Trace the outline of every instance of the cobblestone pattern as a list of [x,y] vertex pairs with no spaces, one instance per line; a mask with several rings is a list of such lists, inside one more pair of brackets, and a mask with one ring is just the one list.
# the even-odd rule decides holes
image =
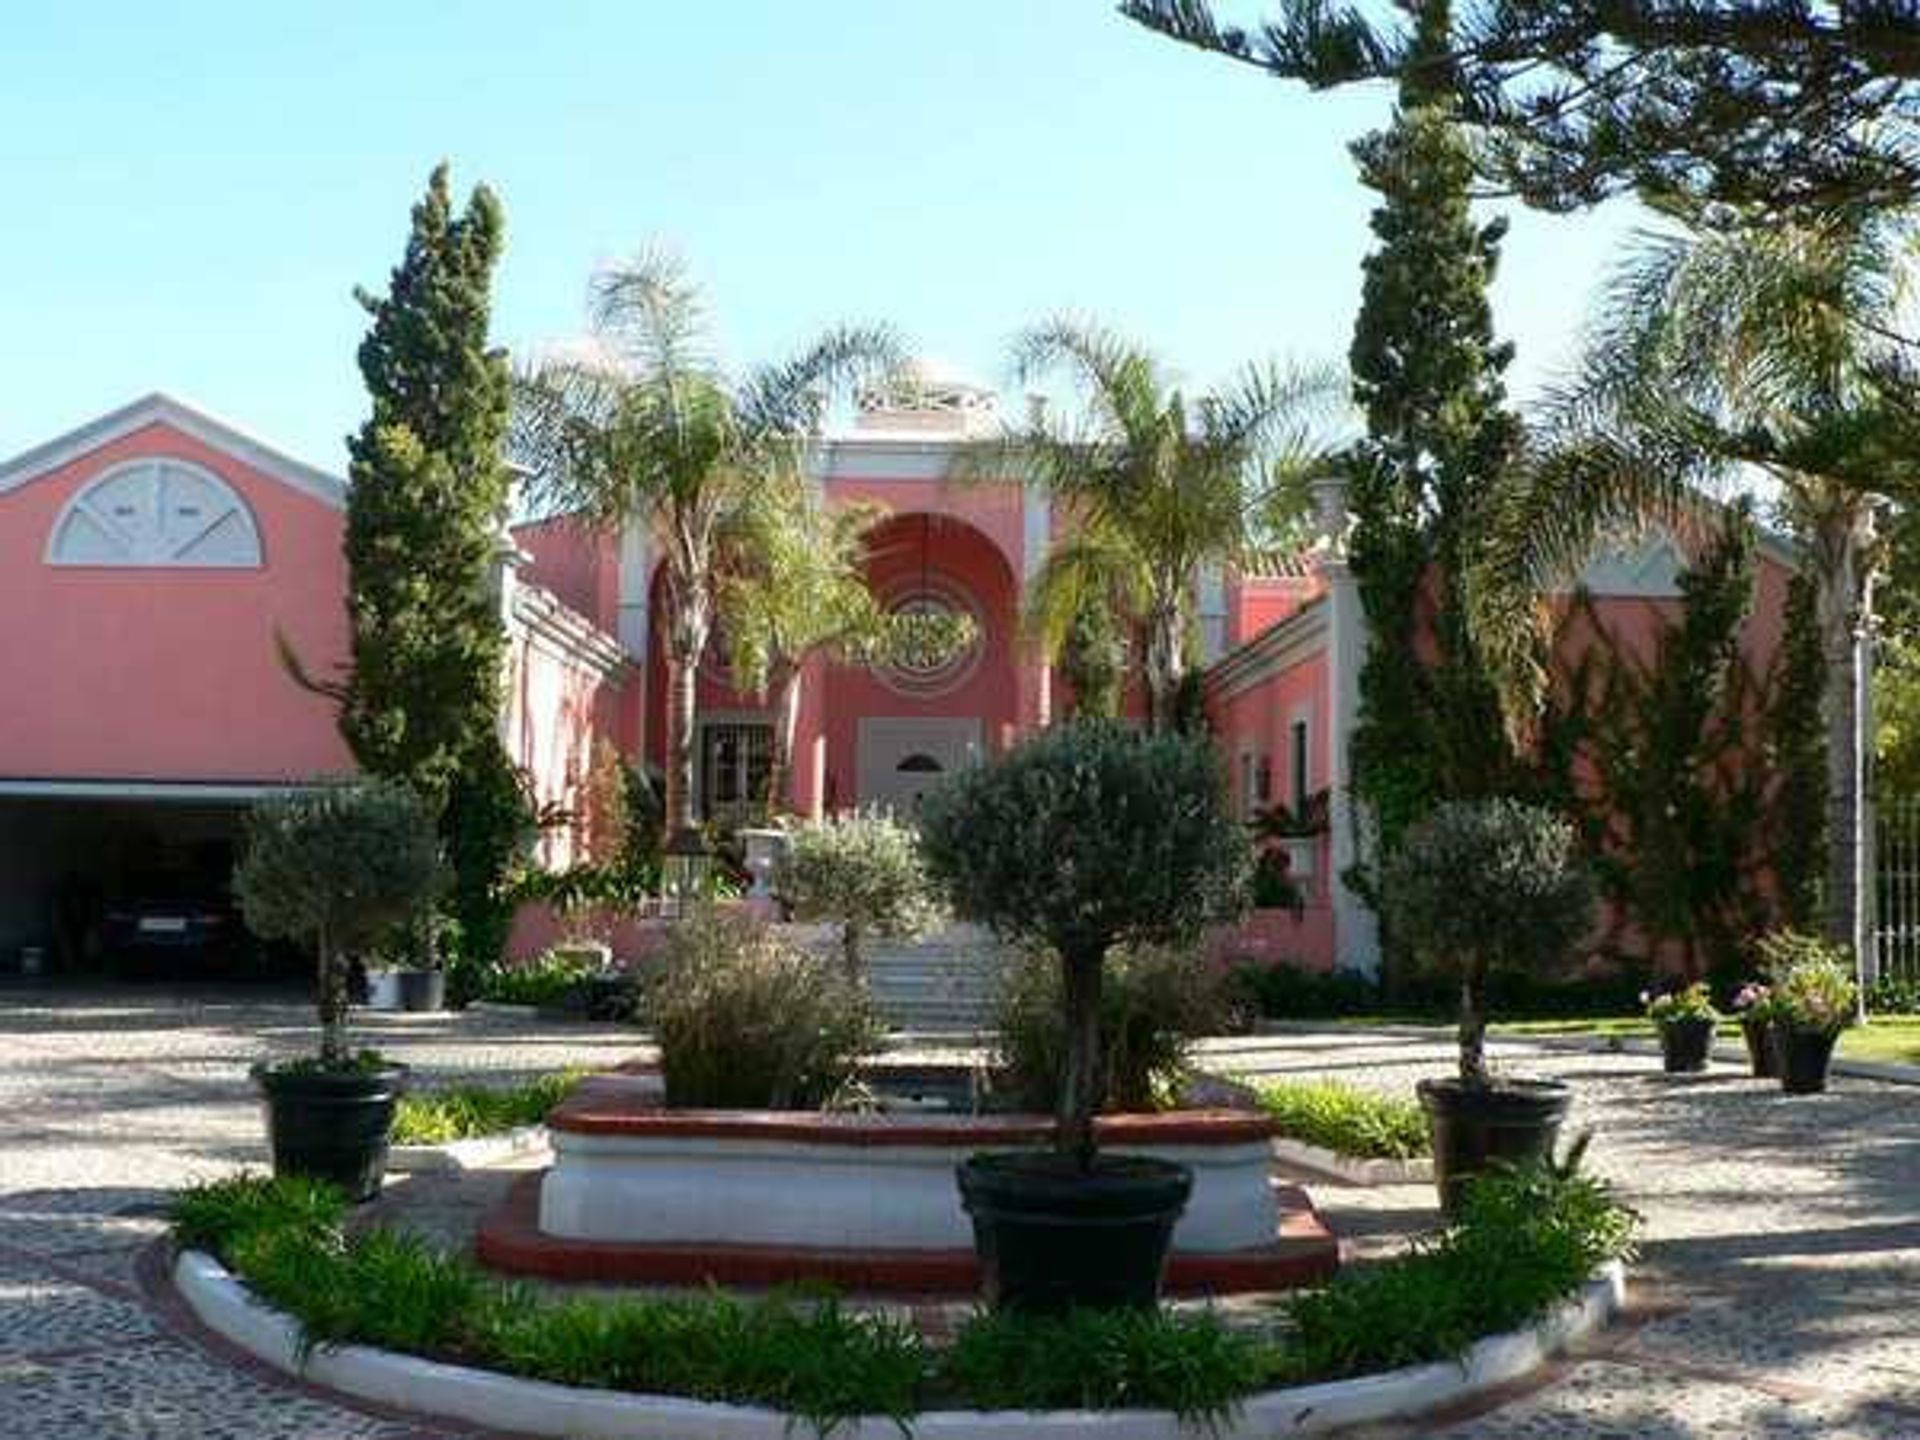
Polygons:
[[[1575,1127],[1594,1127],[1593,1160],[1647,1216],[1647,1241],[1629,1321],[1533,1384],[1456,1414],[1366,1431],[1364,1440],[1599,1437],[1654,1440],[1920,1437],[1920,1333],[1911,1321],[1920,1266],[1920,1091],[1842,1078],[1829,1095],[1790,1099],[1723,1066],[1701,1078],[1663,1078],[1650,1058],[1496,1043],[1495,1054],[1519,1073],[1558,1076],[1576,1083]],[[266,1159],[245,1068],[264,1056],[297,1054],[312,1042],[304,1007],[267,1000],[125,989],[78,995],[0,993],[0,1440],[186,1440],[190,1437],[416,1440],[481,1432],[385,1413],[301,1386],[189,1334],[141,1270],[170,1192],[187,1181]],[[504,1017],[392,1017],[371,1017],[364,1038],[435,1079],[492,1074],[502,1078],[631,1058],[641,1047],[619,1029]],[[1206,1059],[1217,1070],[1253,1075],[1333,1075],[1394,1092],[1449,1065],[1446,1039],[1331,1032],[1213,1042]],[[1319,1182],[1313,1195],[1355,1255],[1384,1252],[1434,1219],[1428,1187],[1345,1188]],[[421,1191],[421,1207],[457,1230],[464,1199]]]

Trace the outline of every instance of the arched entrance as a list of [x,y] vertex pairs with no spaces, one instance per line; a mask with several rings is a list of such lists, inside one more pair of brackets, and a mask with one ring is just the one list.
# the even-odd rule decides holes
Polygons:
[[1017,585],[1011,568],[995,543],[974,525],[953,516],[920,511],[890,516],[870,536],[869,580],[874,592],[895,613],[963,613],[972,618],[977,636],[964,650],[904,654],[868,668],[835,667],[828,676],[825,722],[828,807],[878,806],[911,812],[924,794],[958,770],[1006,747],[1017,724]]

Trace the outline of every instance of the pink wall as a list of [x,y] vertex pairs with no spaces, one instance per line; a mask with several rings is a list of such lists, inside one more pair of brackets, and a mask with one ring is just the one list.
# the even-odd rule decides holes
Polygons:
[[1227,641],[1229,648],[1243,643],[1290,616],[1325,591],[1325,582],[1317,574],[1307,577],[1240,577],[1230,582],[1228,594]]
[[[519,635],[511,649],[505,739],[510,756],[530,773],[539,803],[571,810],[578,806],[580,788],[590,772],[597,738],[616,734],[622,687],[619,680],[570,655],[543,635]],[[541,858],[548,866],[559,868],[591,858],[578,852],[574,828],[562,826],[542,833]]]
[[561,601],[610,633],[616,628],[618,600],[618,542],[604,527],[587,526],[574,517],[562,516],[527,523],[513,528],[514,541],[532,558],[522,571],[525,577],[556,595]]
[[[295,686],[276,659],[274,629],[283,630],[314,674],[329,675],[346,654],[341,510],[157,422],[0,496],[0,654],[6,657],[12,701],[0,708],[0,775],[19,777],[279,780],[347,770],[351,761],[335,730],[332,704]],[[230,484],[250,506],[262,538],[263,569],[177,569],[49,566],[44,557],[55,519],[74,492],[114,463],[160,454],[202,465]]]
[[[1208,713],[1227,773],[1236,812],[1249,819],[1260,803],[1246,794],[1244,762],[1250,760],[1256,769],[1263,758],[1270,768],[1269,801],[1292,805],[1291,724],[1304,713],[1308,726],[1308,795],[1327,787],[1331,771],[1327,655],[1324,648],[1230,696],[1214,696]],[[1222,950],[1251,959],[1294,962],[1321,969],[1332,968],[1337,951],[1331,900],[1330,841],[1324,833],[1313,841],[1313,874],[1303,879],[1308,904],[1299,919],[1287,911],[1257,911],[1242,927],[1217,941]]]

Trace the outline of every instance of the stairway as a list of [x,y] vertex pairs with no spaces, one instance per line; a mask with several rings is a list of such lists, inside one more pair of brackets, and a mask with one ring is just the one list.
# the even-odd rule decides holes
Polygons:
[[989,1027],[999,987],[999,972],[1006,950],[986,931],[970,926],[953,926],[915,942],[872,940],[864,946],[870,987],[883,1019],[896,1030],[931,1032],[975,1032]]

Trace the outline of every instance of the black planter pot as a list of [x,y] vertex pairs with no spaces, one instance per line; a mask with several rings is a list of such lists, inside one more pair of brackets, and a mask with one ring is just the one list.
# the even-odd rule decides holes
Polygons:
[[1435,1180],[1444,1212],[1457,1214],[1469,1180],[1499,1162],[1523,1162],[1550,1156],[1572,1098],[1568,1087],[1559,1081],[1505,1080],[1484,1089],[1469,1088],[1456,1078],[1420,1081],[1416,1091],[1430,1121]]
[[1766,1021],[1742,1021],[1742,1031],[1749,1058],[1752,1076],[1756,1078],[1779,1078],[1781,1071],[1780,1046],[1777,1028]]
[[1059,1312],[1071,1307],[1150,1307],[1156,1304],[1173,1228],[1187,1203],[1193,1185],[1191,1170],[1175,1163],[1143,1157],[1099,1157],[1089,1173],[1053,1152],[1009,1152],[977,1155],[956,1167],[963,1204],[972,1218],[985,1298],[993,1306],[1035,1312]]
[[1838,1037],[1836,1032],[1802,1030],[1782,1026],[1777,1034],[1780,1057],[1780,1078],[1783,1091],[1790,1094],[1818,1093],[1825,1090],[1832,1053]]
[[1684,1018],[1660,1022],[1658,1026],[1664,1069],[1667,1073],[1697,1073],[1707,1069],[1710,1051],[1717,1023],[1711,1018]]
[[437,969],[401,970],[397,975],[400,1009],[405,1012],[435,1012],[445,1008],[446,982],[445,971]]
[[275,1175],[297,1175],[336,1183],[356,1202],[371,1199],[379,1192],[384,1176],[395,1106],[406,1084],[407,1067],[396,1064],[365,1071],[308,1071],[256,1066],[252,1075],[263,1095]]

